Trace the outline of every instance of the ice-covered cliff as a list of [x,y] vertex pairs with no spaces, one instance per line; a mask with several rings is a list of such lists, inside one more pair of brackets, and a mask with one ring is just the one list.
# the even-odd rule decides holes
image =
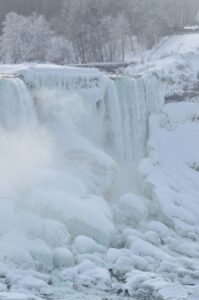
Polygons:
[[0,299],[65,299],[64,294],[69,293],[72,299],[83,299],[85,288],[99,290],[110,294],[114,297],[133,297],[137,299],[183,299],[197,292],[199,251],[197,243],[199,237],[197,208],[198,190],[197,186],[198,174],[198,158],[197,154],[198,126],[197,104],[164,104],[168,84],[153,76],[115,76],[111,78],[95,69],[85,69],[41,65],[28,66],[0,66],[0,155]]

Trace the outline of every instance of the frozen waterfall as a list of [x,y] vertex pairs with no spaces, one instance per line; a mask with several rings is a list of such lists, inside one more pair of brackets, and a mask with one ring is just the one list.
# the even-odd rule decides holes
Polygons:
[[[148,120],[150,113],[160,111],[164,97],[163,93],[158,87],[158,82],[156,78],[139,79],[120,77],[111,79],[94,69],[89,70],[65,68],[30,67],[30,68],[16,70],[13,77],[10,70],[5,68],[5,75],[0,78],[0,98],[1,106],[0,119],[2,135],[0,140],[1,144],[1,155],[4,159],[1,175],[6,174],[6,191],[9,193],[5,195],[5,187],[2,187],[4,198],[10,198],[10,190],[14,191],[14,202],[10,199],[20,215],[21,210],[38,218],[54,219],[65,226],[73,238],[79,234],[85,234],[106,245],[110,244],[110,239],[113,228],[112,214],[105,200],[116,202],[121,193],[138,191],[137,171],[139,161],[145,156],[148,133]],[[80,213],[85,210],[85,217]],[[12,132],[8,132],[11,127]]]
[[[2,134],[0,139],[1,147],[2,167],[0,171],[2,177],[5,177],[2,184],[2,199],[8,198],[17,210],[17,214],[25,213],[41,218],[54,219],[64,225],[73,237],[79,234],[85,234],[106,245],[110,244],[110,239],[113,226],[112,214],[105,200],[116,202],[119,195],[125,192],[132,192],[138,189],[137,174],[138,163],[145,155],[148,130],[148,120],[149,114],[160,110],[163,102],[163,93],[158,92],[158,79],[139,79],[120,77],[111,79],[94,69],[89,70],[79,69],[46,67],[34,67],[23,69],[16,69],[13,76],[13,71],[5,67],[4,73],[0,80],[0,100],[1,104],[0,121]],[[80,213],[85,210],[85,217]]]
[[[87,69],[36,65],[32,66],[1,67],[0,86],[0,274],[0,293],[7,291],[6,281],[1,284],[1,273],[9,282],[10,292],[31,292],[37,296],[46,295],[59,282],[71,282],[81,288],[90,287],[140,299],[140,294],[147,299],[166,299],[163,294],[171,294],[176,285],[180,283],[179,293],[184,297],[182,285],[196,278],[197,274],[191,256],[192,250],[184,241],[187,236],[191,239],[195,257],[199,252],[196,244],[198,228],[196,218],[197,201],[193,200],[194,205],[190,210],[187,199],[176,200],[181,186],[174,186],[169,177],[170,167],[175,168],[169,160],[172,150],[164,152],[169,139],[175,141],[175,123],[171,110],[163,108],[166,93],[164,84],[155,77],[108,76],[95,69]],[[198,166],[196,158],[189,166],[190,173],[194,171],[196,183]],[[175,251],[175,246],[179,241],[186,244],[178,249],[179,253],[184,253],[185,257],[181,257]],[[182,183],[187,181],[187,169],[182,169]],[[195,107],[190,107],[191,113],[190,119],[195,121],[193,113]],[[171,270],[176,268],[175,278],[171,277]],[[195,183],[192,198],[198,192]],[[183,151],[175,162],[185,156]],[[53,296],[48,299],[65,299]],[[189,230],[194,228],[194,233],[189,234]],[[181,216],[173,216],[173,211]],[[162,158],[157,157],[160,151]],[[168,161],[165,167],[164,158]],[[188,271],[189,277],[184,276]],[[194,157],[198,154],[193,151]]]
[[[80,144],[86,147],[89,145],[101,149],[116,161],[120,169],[119,174],[121,174],[119,192],[126,192],[138,189],[137,174],[138,163],[146,154],[146,146],[148,135],[148,120],[151,113],[159,112],[163,106],[165,93],[163,83],[162,86],[156,78],[133,78],[122,76],[111,79],[104,75],[95,69],[76,69],[52,68],[47,69],[43,68],[30,68],[30,70],[21,70],[18,72],[30,90],[34,99],[38,117],[42,124],[49,124],[55,131],[57,128],[56,136],[62,144],[63,148]],[[67,145],[63,145],[63,136],[67,141]]]

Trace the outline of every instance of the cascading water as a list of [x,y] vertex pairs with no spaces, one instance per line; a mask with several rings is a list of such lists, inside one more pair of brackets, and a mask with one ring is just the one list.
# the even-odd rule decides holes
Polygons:
[[36,124],[36,117],[32,98],[27,88],[22,80],[16,77],[0,77],[0,103],[1,107],[0,114],[0,118],[1,126],[10,129],[16,129],[16,127],[30,127]]
[[[28,178],[33,169],[41,165],[47,164],[48,158],[48,153],[44,148],[49,144],[45,142],[45,135],[39,127],[38,121],[32,97],[30,92],[23,81],[18,76],[10,75],[6,75],[0,76],[0,104],[1,108],[0,113],[0,190],[0,199],[1,217],[5,214],[6,207],[11,201],[13,209],[18,209],[17,203],[22,201],[23,196],[23,192],[27,183]],[[12,221],[13,224],[14,217]]]
[[120,192],[139,191],[137,169],[140,161],[146,154],[146,147],[148,136],[148,125],[149,115],[152,113],[158,113],[163,105],[164,101],[164,92],[161,90],[159,81],[155,78],[147,78],[137,79],[125,77],[118,77],[108,84],[107,92],[104,101],[104,125],[103,130],[105,138],[104,149],[106,151],[116,160],[120,167]]

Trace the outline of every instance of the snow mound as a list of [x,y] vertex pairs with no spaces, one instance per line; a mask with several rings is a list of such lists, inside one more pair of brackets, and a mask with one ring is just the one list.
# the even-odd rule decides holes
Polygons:
[[69,267],[73,265],[74,263],[74,259],[72,254],[70,250],[68,249],[59,247],[54,250],[53,261],[54,265],[56,268],[65,267]]
[[[150,129],[151,137],[149,141],[149,155],[153,162],[154,166],[146,179],[148,183],[152,184],[153,188],[153,195],[154,201],[158,201],[163,215],[162,217],[169,226],[174,226],[179,234],[186,236],[190,230],[196,233],[198,224],[198,203],[197,199],[199,195],[199,190],[197,184],[199,178],[199,174],[197,170],[197,166],[199,159],[198,150],[198,142],[199,138],[198,127],[198,105],[191,103],[179,103],[175,104],[167,104],[163,110],[167,117],[166,122],[164,116],[155,117],[151,116]],[[164,117],[164,123],[162,121]]]
[[90,253],[100,252],[104,252],[104,248],[103,247],[99,245],[93,240],[92,239],[85,236],[78,236],[75,240],[73,246],[74,252],[77,253],[81,254]]

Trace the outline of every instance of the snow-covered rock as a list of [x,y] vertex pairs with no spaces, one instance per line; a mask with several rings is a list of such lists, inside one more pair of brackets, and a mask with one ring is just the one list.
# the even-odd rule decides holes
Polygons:
[[73,255],[69,249],[59,247],[54,250],[53,257],[53,263],[56,268],[70,267],[71,266],[74,264],[74,260]]
[[35,240],[30,250],[30,253],[35,263],[37,269],[43,271],[48,271],[52,269],[53,263],[53,254],[51,250],[44,241],[40,240]]
[[88,253],[89,254],[97,252],[102,253],[100,252],[104,252],[104,248],[96,243],[94,240],[88,237],[84,236],[77,236],[75,240],[73,245],[73,249],[75,253],[80,254],[84,254]]
[[16,246],[12,246],[8,244],[3,244],[1,248],[2,258],[3,262],[15,264],[14,265],[17,267],[28,269],[34,269],[34,262],[31,256],[28,251],[25,250]]
[[[28,209],[41,217],[50,219],[54,219],[65,224],[66,228],[73,237],[83,234],[87,235],[96,240],[96,241],[105,245],[108,245],[110,241],[111,233],[113,230],[113,226],[112,221],[110,218],[110,210],[105,202],[102,198],[96,197],[81,198],[68,194],[63,193],[56,189],[53,194],[51,191],[41,190],[35,190],[28,195],[27,204],[26,204]],[[101,210],[98,208],[102,208]]]

